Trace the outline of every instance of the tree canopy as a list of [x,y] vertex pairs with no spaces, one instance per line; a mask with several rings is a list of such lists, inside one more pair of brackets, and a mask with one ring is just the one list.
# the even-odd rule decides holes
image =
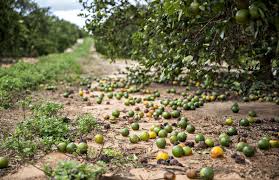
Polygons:
[[55,16],[51,14],[49,8],[43,8],[39,7],[36,3],[30,0],[6,0],[0,2],[0,17],[1,15],[0,24],[0,57],[11,57],[34,56],[49,54],[50,53],[61,52],[75,43],[78,38],[82,37],[85,33],[77,26],[69,22],[62,20]]
[[[92,1],[83,1],[84,9],[87,10],[84,14],[88,18],[87,25],[88,29],[93,33],[94,37],[100,45],[99,49],[111,58],[129,56],[147,67],[154,67],[162,69],[164,76],[171,79],[180,74],[184,68],[196,75],[205,73],[209,74],[223,67],[229,69],[237,69],[248,73],[252,73],[256,78],[263,78],[258,75],[264,75],[264,78],[272,78],[272,67],[278,68],[279,40],[279,0],[273,0],[268,1],[260,0],[232,0],[228,1],[220,0],[189,0],[185,1],[175,0],[160,0],[141,2],[143,1],[131,2],[126,0],[114,1],[115,0],[103,1],[94,0]],[[132,24],[134,28],[127,28]]]

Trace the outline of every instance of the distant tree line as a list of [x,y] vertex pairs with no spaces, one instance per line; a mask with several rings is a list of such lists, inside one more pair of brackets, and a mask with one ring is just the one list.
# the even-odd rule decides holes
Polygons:
[[67,48],[73,45],[78,38],[85,36],[85,32],[76,25],[64,20],[62,20],[50,13],[49,8],[42,8],[38,6],[38,4],[30,0],[1,0],[0,5],[0,63],[2,58],[10,57],[35,56],[45,55],[50,53],[63,52]]

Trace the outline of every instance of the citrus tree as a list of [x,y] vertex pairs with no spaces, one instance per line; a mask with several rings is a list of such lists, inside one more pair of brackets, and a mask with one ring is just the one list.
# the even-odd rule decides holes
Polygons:
[[129,3],[129,0],[124,0],[116,1],[112,0],[104,1],[94,0],[92,1],[86,1],[82,2],[85,10],[82,16],[87,17],[86,28],[93,34],[95,42],[96,49],[103,54],[113,59],[119,57],[124,58],[130,58],[133,49],[132,42],[132,38],[133,34],[139,30],[139,25],[143,18],[143,6]]
[[1,15],[0,24],[0,64],[2,59],[2,58],[11,57],[34,56],[44,55],[50,53],[61,52],[75,43],[77,39],[85,35],[85,33],[77,26],[64,20],[61,20],[57,17],[51,14],[49,8],[42,8],[38,6],[38,4],[30,0],[6,0],[0,2],[0,17]]
[[[140,6],[133,6],[138,10],[131,13],[126,12],[127,7],[132,6],[128,1],[96,1],[91,2],[89,6],[85,6],[91,15],[91,21],[88,23],[94,36],[97,40],[101,37],[109,37],[110,43],[103,44],[103,49],[115,49],[119,47],[127,53],[147,67],[152,67],[161,68],[164,76],[171,79],[179,74],[186,68],[190,73],[203,75],[205,73],[209,74],[215,71],[220,71],[220,66],[223,69],[238,69],[252,74],[259,79],[261,75],[269,79],[273,78],[272,71],[272,65],[278,67],[278,61],[279,43],[278,39],[279,25],[279,6],[278,0],[233,0],[228,1],[222,0],[188,0],[184,1],[176,0],[153,1],[141,2]],[[132,31],[124,31],[126,26],[127,19],[132,18],[136,12],[140,15],[137,21],[133,21],[138,28]],[[130,38],[121,37],[117,35],[121,32],[125,32],[125,36]],[[117,15],[115,8],[123,13]],[[124,23],[118,23],[119,19],[124,19]],[[97,31],[102,29],[101,36]],[[130,39],[132,34],[132,44],[130,44]],[[127,44],[122,43],[129,40]],[[111,23],[107,26],[110,21],[115,23]],[[119,46],[121,44],[125,46]]]

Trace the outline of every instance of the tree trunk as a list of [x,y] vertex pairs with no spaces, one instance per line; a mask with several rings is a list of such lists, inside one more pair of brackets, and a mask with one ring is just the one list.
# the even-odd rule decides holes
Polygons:
[[265,80],[271,80],[273,79],[272,68],[272,53],[269,53],[269,54],[260,59],[260,70],[259,75],[258,73],[260,79]]

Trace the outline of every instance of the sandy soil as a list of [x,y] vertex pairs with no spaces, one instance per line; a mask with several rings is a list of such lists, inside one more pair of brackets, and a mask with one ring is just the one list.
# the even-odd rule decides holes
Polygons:
[[[245,164],[238,164],[231,156],[235,151],[234,145],[238,142],[239,138],[246,137],[248,143],[254,144],[264,135],[273,135],[279,131],[279,126],[278,122],[271,121],[275,116],[279,116],[279,106],[269,103],[260,103],[256,102],[246,103],[239,103],[240,111],[238,114],[233,114],[230,109],[233,101],[223,102],[206,103],[203,107],[193,111],[183,111],[183,116],[187,117],[192,124],[196,127],[196,133],[201,132],[207,137],[212,137],[217,143],[219,134],[227,129],[223,124],[225,116],[232,116],[235,122],[246,116],[249,110],[255,110],[259,116],[256,118],[263,122],[246,128],[238,127],[238,135],[232,138],[233,145],[225,149],[225,158],[212,160],[209,154],[210,148],[202,149],[195,147],[193,149],[193,155],[177,159],[184,167],[157,165],[155,157],[159,150],[154,143],[154,139],[147,142],[141,142],[137,144],[130,144],[128,138],[124,138],[118,133],[121,128],[129,126],[129,119],[123,117],[124,113],[121,113],[121,117],[116,124],[111,124],[111,128],[105,135],[106,142],[104,147],[113,147],[123,151],[135,154],[141,159],[146,158],[148,163],[140,168],[129,168],[119,171],[109,171],[106,175],[111,179],[147,179],[153,180],[163,178],[164,173],[168,170],[175,172],[177,180],[188,179],[185,174],[187,169],[198,168],[205,166],[210,166],[214,167],[215,173],[215,179],[230,179],[234,180],[241,179],[279,179],[279,149],[272,149],[268,151],[258,151],[254,157],[250,158],[246,158]],[[106,114],[110,115],[113,109],[117,109],[123,112],[130,110],[134,110],[135,106],[125,106],[122,100],[113,99],[108,101],[107,96],[101,105],[97,105],[95,98],[90,97],[92,94],[96,95],[101,92],[95,91],[85,96],[89,97],[89,102],[82,101],[78,94],[79,87],[71,87],[75,93],[73,98],[65,98],[61,95],[68,87],[61,85],[56,92],[40,90],[32,93],[33,100],[47,100],[62,103],[65,107],[64,112],[71,120],[83,113],[91,113],[102,123],[110,123],[103,119]],[[135,64],[130,62],[127,63],[123,60],[119,60],[112,64],[97,53],[96,53],[93,47],[90,58],[81,61],[84,72],[84,76],[105,77],[116,77],[118,72],[124,70],[126,66]],[[23,180],[36,179],[46,179],[44,173],[32,165],[25,164],[15,173],[2,177],[2,179],[19,179]],[[0,122],[2,131],[4,129],[8,131],[12,129],[16,123],[23,120],[23,114],[21,109],[14,109],[1,112]],[[47,163],[55,166],[58,160],[66,160],[70,157],[57,152],[53,152],[36,162],[34,166],[41,167]],[[177,122],[177,120],[156,120],[145,117],[140,121],[140,131],[130,131],[130,134],[140,134],[141,131],[148,130],[154,124],[159,124],[167,122],[171,124]],[[159,99],[179,97],[178,95],[172,95],[165,93],[169,86],[165,85],[152,84],[149,89],[157,89],[162,93]],[[93,142],[94,132],[88,136],[87,141],[90,147],[99,150],[101,147]],[[194,134],[188,134],[187,141],[194,141]],[[171,146],[169,141],[165,151],[171,154]],[[137,97],[145,97],[140,93],[131,95]],[[137,105],[142,110],[144,110],[143,104]],[[178,91],[182,91],[183,87],[177,87]],[[121,175],[117,178],[115,175]],[[159,104],[158,100],[154,101]],[[109,105],[105,103],[109,101]]]

